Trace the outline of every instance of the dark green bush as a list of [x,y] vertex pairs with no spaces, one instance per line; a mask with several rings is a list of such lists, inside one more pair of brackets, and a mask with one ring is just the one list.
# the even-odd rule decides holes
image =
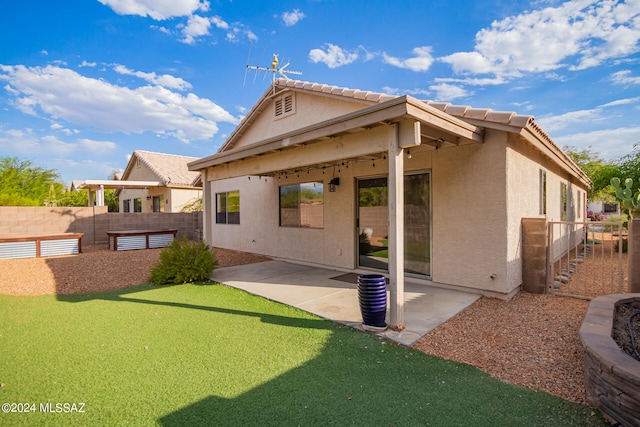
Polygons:
[[189,283],[209,280],[212,271],[219,265],[208,245],[201,241],[199,242],[191,241],[184,237],[180,239],[176,239],[160,253],[160,262],[152,269],[150,281],[156,285]]
[[359,252],[361,255],[365,255],[371,252],[372,252],[373,248],[370,242],[368,235],[363,231],[359,236]]
[[[627,253],[628,251],[628,239],[624,238],[622,240],[622,251],[623,253]],[[620,250],[619,246],[619,242],[620,241],[616,240],[614,246],[616,252],[619,252]]]

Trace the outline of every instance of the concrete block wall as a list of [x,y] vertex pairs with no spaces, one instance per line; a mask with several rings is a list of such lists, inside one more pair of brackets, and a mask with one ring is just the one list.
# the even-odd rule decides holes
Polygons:
[[[174,229],[178,229],[177,238],[184,236],[191,240],[202,240],[202,212],[184,213],[157,213],[108,213],[106,216],[108,222],[107,227],[109,231],[124,230]],[[106,230],[104,232],[104,242],[106,242]]]
[[162,229],[178,229],[177,237],[187,236],[190,240],[201,240],[203,227],[202,212],[184,213],[109,213],[106,207],[99,207],[0,207],[0,236],[13,237],[19,236],[70,233],[84,233],[82,241],[83,245],[108,243],[107,231],[115,230]]
[[547,271],[546,270],[547,248],[547,222],[545,218],[522,218],[522,239],[523,243],[522,250],[522,282],[523,290],[528,292],[541,294],[545,292]]

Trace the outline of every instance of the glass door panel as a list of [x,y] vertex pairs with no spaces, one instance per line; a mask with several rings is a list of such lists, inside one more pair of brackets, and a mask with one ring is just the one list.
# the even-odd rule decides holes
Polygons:
[[[388,271],[388,226],[389,222],[388,201],[388,179],[384,178],[358,180],[358,233],[359,237],[358,254],[358,266],[363,267]],[[430,173],[425,173],[406,175],[404,181],[404,197],[405,201],[404,210],[405,273],[420,276],[430,276],[431,232],[431,214]]]
[[358,233],[359,237],[358,254],[358,265],[361,267],[378,269],[388,271],[388,196],[387,177],[382,178],[358,180]]
[[419,275],[430,276],[431,227],[430,222],[430,173],[421,173],[420,174],[406,175],[404,181],[404,208],[405,212],[404,219],[405,268],[405,273]]

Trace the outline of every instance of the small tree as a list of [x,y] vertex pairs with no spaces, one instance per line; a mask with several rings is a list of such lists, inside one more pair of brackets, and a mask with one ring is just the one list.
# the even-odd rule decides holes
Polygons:
[[21,160],[16,157],[2,157],[0,160],[0,206],[44,206],[46,201],[53,202],[58,194],[64,186],[61,181],[59,174],[55,170],[41,168],[34,165],[29,160]]

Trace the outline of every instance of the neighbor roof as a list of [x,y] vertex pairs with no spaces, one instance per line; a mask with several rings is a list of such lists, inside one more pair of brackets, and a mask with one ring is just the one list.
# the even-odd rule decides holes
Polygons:
[[126,181],[128,178],[137,160],[139,160],[147,166],[158,178],[158,180],[168,187],[185,186],[195,186],[200,176],[199,172],[188,171],[188,163],[198,159],[197,157],[193,157],[178,155],[135,150],[122,176],[121,180]]

